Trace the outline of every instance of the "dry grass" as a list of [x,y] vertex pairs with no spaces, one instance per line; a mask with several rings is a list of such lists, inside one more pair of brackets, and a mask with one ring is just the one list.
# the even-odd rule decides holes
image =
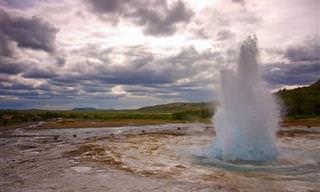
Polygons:
[[171,120],[153,119],[128,119],[108,120],[92,120],[72,119],[67,119],[69,120],[55,121],[49,121],[44,123],[39,126],[36,127],[36,129],[60,128],[89,128],[110,127],[131,126],[156,125],[170,123],[184,123],[184,121]]
[[316,119],[302,119],[288,120],[284,120],[281,124],[282,127],[300,126],[311,127],[320,127],[320,119],[318,118],[314,118]]

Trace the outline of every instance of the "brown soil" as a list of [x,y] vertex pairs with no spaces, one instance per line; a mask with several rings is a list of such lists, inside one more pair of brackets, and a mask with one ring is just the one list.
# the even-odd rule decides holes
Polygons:
[[88,120],[70,119],[72,120],[53,121],[49,121],[44,123],[39,126],[38,126],[33,129],[38,129],[59,128],[89,128],[110,127],[131,126],[155,125],[171,123],[183,123],[183,121],[179,121],[155,119],[129,119],[109,120]]
[[295,120],[284,120],[281,124],[282,127],[293,127],[297,126],[314,127],[320,127],[320,119],[297,119]]

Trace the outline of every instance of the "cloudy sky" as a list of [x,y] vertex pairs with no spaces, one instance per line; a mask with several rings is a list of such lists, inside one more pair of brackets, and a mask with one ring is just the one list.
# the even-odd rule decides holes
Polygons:
[[320,0],[270,0],[266,1],[250,0],[23,0],[0,0],[0,108],[30,108],[67,109],[75,107],[120,108],[132,108],[155,104],[180,101],[207,101],[215,99],[215,90],[219,82],[219,70],[226,68],[233,68],[237,59],[239,43],[249,34],[256,34],[259,40],[261,66],[263,78],[267,81],[270,91],[285,87],[292,87],[310,84],[320,78],[320,21],[319,17],[320,7]]

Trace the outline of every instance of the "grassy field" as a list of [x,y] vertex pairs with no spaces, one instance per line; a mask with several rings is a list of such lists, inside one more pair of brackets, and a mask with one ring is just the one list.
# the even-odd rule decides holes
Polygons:
[[213,114],[213,107],[204,103],[175,103],[173,104],[160,105],[148,108],[142,108],[134,110],[85,110],[79,109],[75,110],[63,111],[35,110],[0,110],[0,118],[1,116],[0,126],[6,126],[29,123],[44,121],[47,122],[39,127],[47,126],[48,127],[99,127],[103,126],[107,127],[111,126],[130,125],[144,125],[151,124],[174,123],[199,122],[210,122]]
[[[1,119],[1,129],[14,128],[18,126],[25,126],[42,122],[35,128],[72,128],[95,127],[109,127],[122,126],[145,125],[152,125],[170,123],[189,123],[193,122],[212,123],[213,110],[211,106],[204,106],[201,108],[194,108],[190,107],[187,109],[181,110],[175,109],[174,112],[165,112],[159,109],[152,111],[148,107],[148,110],[143,109],[131,110],[121,110],[117,111],[99,110],[85,111],[81,110],[77,111],[57,111],[35,110],[22,110],[18,111],[10,110],[4,110],[0,111],[1,116],[8,115],[12,117],[11,119],[7,120],[7,125],[4,127],[4,119]],[[294,116],[296,117],[286,117],[281,124],[283,126],[320,126],[320,116],[308,117],[304,116],[300,117]]]

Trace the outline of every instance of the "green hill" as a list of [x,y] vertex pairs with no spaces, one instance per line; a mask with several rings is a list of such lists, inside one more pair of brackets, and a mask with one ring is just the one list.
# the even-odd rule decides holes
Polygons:
[[319,116],[320,114],[320,80],[308,86],[297,88],[289,90],[285,89],[280,90],[276,93],[281,99],[283,101],[285,113],[290,117],[298,117]]
[[178,103],[171,103],[159,105],[144,107],[137,109],[137,111],[145,113],[156,113],[169,114],[171,115],[173,119],[177,120],[198,121],[210,121],[210,120],[214,113],[214,109],[216,104],[215,102],[210,102],[190,103],[180,102]]
[[89,107],[85,107],[81,108],[79,107],[77,108],[73,108],[72,111],[94,111],[97,109],[95,108]]
[[190,103],[182,102],[178,102],[176,103],[172,103],[157,105],[145,107],[143,107],[136,110],[142,112],[162,113],[175,113],[187,111],[207,110],[213,110],[215,106],[215,103],[213,102],[208,102]]

